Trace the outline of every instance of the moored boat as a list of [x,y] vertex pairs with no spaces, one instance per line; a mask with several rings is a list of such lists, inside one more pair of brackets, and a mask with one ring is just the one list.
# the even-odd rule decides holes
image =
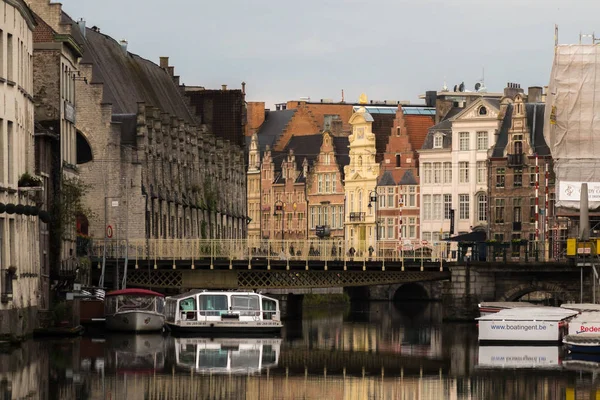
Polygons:
[[570,322],[567,336],[563,339],[563,343],[566,344],[568,350],[575,353],[581,353],[600,354],[600,312],[594,311],[593,312],[585,311],[578,315]]
[[500,311],[506,309],[518,308],[523,307],[531,307],[535,306],[531,303],[525,302],[481,302],[478,306],[479,308],[480,316],[483,316],[499,312]]
[[204,332],[234,334],[239,334],[243,335],[255,333],[279,333],[282,327],[279,304],[277,300],[258,293],[249,292],[191,290],[192,291],[175,296],[167,297],[165,311],[167,327],[174,332],[183,332],[200,333]]
[[522,308],[506,309],[498,312],[477,318],[479,329],[479,342],[502,342],[509,343],[524,342],[553,343],[560,342],[566,333],[569,320],[579,312],[559,307],[524,307]]
[[163,329],[165,317],[163,313],[164,307],[164,295],[153,291],[142,289],[123,289],[107,293],[105,301],[105,310],[106,328],[110,330],[119,331],[157,331]]

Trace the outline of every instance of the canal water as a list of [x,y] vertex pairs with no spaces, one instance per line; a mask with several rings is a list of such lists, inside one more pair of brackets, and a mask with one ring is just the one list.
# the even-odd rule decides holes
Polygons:
[[600,387],[593,364],[573,364],[560,347],[478,347],[476,324],[441,323],[441,303],[403,303],[371,302],[354,304],[342,309],[303,310],[302,318],[287,322],[281,338],[217,338],[173,337],[166,335],[89,334],[73,339],[49,340],[30,340],[18,348],[0,347],[0,399],[123,399],[127,400],[180,399],[357,399],[600,399]]

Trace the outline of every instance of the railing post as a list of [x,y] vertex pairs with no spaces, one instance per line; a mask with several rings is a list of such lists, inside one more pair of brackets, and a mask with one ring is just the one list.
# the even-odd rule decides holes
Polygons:
[[233,254],[232,247],[236,247],[235,246],[231,246],[233,239],[229,239],[230,246],[229,247],[229,256],[230,260],[229,267],[230,271],[232,268],[232,262]]
[[250,271],[251,267],[252,253],[252,248],[250,247],[248,247],[248,255],[249,253],[248,260],[248,268]]
[[162,240],[160,239],[158,239],[158,246],[155,246],[154,251],[154,268],[156,271],[157,267],[157,256],[158,250],[157,252],[157,247],[162,247]]
[[214,239],[210,239],[209,244],[210,242],[210,252],[211,250],[210,257],[210,268],[211,270],[214,269],[213,258],[214,260]]

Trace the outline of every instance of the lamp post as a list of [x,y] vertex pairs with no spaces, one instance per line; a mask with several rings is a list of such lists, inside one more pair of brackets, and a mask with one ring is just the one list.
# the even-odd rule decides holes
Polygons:
[[274,210],[274,214],[272,215],[276,216],[278,211],[281,212],[281,241],[282,239],[281,247],[282,253],[284,250],[284,221],[285,215],[284,204],[281,200],[277,200],[275,203]]
[[374,203],[374,208],[376,231],[376,240],[377,242],[379,238],[378,229],[377,206],[377,194],[376,190],[373,190],[369,192],[369,202],[368,207],[370,210],[373,206],[372,204]]

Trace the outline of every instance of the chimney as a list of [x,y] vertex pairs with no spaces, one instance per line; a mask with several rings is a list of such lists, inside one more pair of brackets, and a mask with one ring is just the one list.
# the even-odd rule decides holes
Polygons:
[[126,54],[127,52],[128,41],[126,39],[122,39],[120,42],[121,47],[124,51]]
[[242,94],[245,95],[246,93],[246,82],[242,82],[241,87],[242,85]]
[[180,86],[180,76],[174,76],[173,79],[174,83],[178,86]]
[[85,19],[82,18],[81,17],[77,23],[77,24],[80,30],[80,32],[84,39],[86,36],[86,23]]
[[173,77],[174,75],[174,66],[168,66],[167,69],[170,76]]
[[437,92],[435,91],[426,91],[425,97],[427,107],[435,107],[436,105]]
[[504,96],[514,99],[515,96],[519,93],[524,93],[524,89],[521,89],[520,84],[509,82],[508,81],[507,86],[504,90]]
[[225,91],[227,90],[227,85],[225,84],[222,85],[222,90]]
[[165,69],[169,68],[168,67],[169,61],[169,57],[160,57],[159,60],[160,60],[159,64],[160,68]]
[[543,94],[543,88],[538,86],[528,87],[528,103],[539,103],[543,102],[542,96]]

